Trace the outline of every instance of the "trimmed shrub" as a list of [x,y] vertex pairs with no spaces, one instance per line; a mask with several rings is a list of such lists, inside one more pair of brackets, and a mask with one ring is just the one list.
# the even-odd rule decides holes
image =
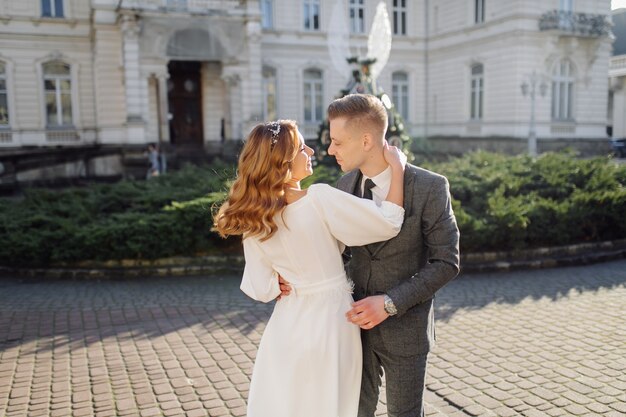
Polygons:
[[[100,185],[56,191],[41,189],[27,190],[21,200],[0,199],[0,233],[3,243],[0,247],[0,264],[10,266],[44,266],[81,261],[137,258],[150,259],[179,255],[190,256],[213,253],[240,252],[240,238],[221,239],[212,231],[211,210],[223,200],[235,172],[234,166],[217,163],[209,168],[188,167],[147,181],[123,181],[113,185]],[[424,167],[445,175],[450,183],[454,209],[460,230],[462,252],[517,249],[626,238],[626,166],[617,164],[608,158],[580,159],[569,153],[548,153],[534,159],[524,156],[513,157],[483,152],[477,152],[442,163],[423,163]],[[335,184],[341,173],[336,167],[317,166],[313,176],[302,182],[304,187],[316,182]]]
[[461,234],[461,247],[463,251],[506,250],[626,238],[626,208],[623,203],[626,196],[626,166],[617,164],[609,158],[577,159],[573,153],[546,153],[535,159],[526,156],[513,157],[484,152],[475,152],[458,159],[436,164],[425,164],[425,167],[449,177],[455,211]]
[[61,191],[38,189],[28,190],[21,201],[2,200],[0,204],[0,234],[4,236],[3,244],[0,248],[0,265],[40,266],[91,259],[96,260],[139,258],[149,259],[177,255],[195,255],[229,248],[234,242],[224,241],[210,231],[212,223],[210,211],[213,205],[224,199],[227,181],[234,176],[233,166],[217,163],[210,169],[187,166],[178,172],[153,178],[149,181],[123,181],[113,185],[93,185],[87,188],[73,188]]

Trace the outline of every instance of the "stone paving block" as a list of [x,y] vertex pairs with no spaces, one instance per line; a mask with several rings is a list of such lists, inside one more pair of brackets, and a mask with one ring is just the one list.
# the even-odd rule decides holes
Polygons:
[[90,407],[84,407],[86,408],[74,409],[72,412],[72,417],[82,417],[93,416],[94,414],[94,410]]
[[[219,408],[209,409],[207,414],[211,417],[216,417],[227,416],[229,412],[226,407],[217,407]],[[198,414],[199,410],[194,410],[193,412],[187,413],[187,417],[203,417],[200,415],[194,415],[190,413],[193,413]]]
[[610,406],[610,407],[621,413],[626,414],[626,403],[625,403],[622,401],[617,401],[608,405]]
[[566,415],[566,411],[563,410],[565,409],[557,408],[553,408],[551,409],[546,411],[547,414],[552,417],[557,417],[564,416]]
[[531,392],[535,395],[547,401],[551,401],[554,400],[560,396],[558,395],[552,391],[540,386],[541,387],[536,387],[531,389],[530,392]]
[[447,402],[448,401],[453,405],[459,408],[464,408],[474,404],[476,403],[472,400],[458,393],[453,393],[445,397]]
[[140,415],[142,417],[152,417],[161,416],[162,414],[161,410],[157,407],[152,407],[145,409],[141,410]]
[[50,411],[50,417],[66,417],[71,415],[71,410],[68,408],[62,408],[58,409],[55,409]]
[[562,396],[568,399],[577,404],[586,405],[584,404],[588,404],[592,401],[589,398],[577,392],[571,391],[567,391],[562,393]]
[[186,413],[181,409],[170,409],[166,410],[163,410],[163,416],[168,417],[185,417],[186,415]]
[[471,416],[477,416],[488,415],[488,410],[481,406],[476,404],[474,404],[463,409],[463,411]]
[[587,411],[590,411],[586,408],[577,404],[571,404],[567,406],[566,405],[565,409],[567,412],[574,416],[581,416],[589,412]]
[[534,409],[530,409],[523,411],[523,413],[522,413],[524,417],[547,417],[549,416],[545,413],[541,411]]
[[[22,339],[5,344],[0,355],[0,415],[33,416],[47,408],[49,415],[68,416],[89,411],[97,416],[137,417],[160,404],[160,414],[167,417],[187,415],[181,405],[201,401],[200,415],[245,415],[245,402],[257,346],[272,308],[249,300],[238,290],[238,277],[231,280],[193,279],[155,279],[140,288],[131,282],[101,283],[95,286],[88,282],[33,284],[5,283],[17,297],[5,298],[0,292],[0,306],[8,305],[12,319],[3,321],[4,310],[0,307],[0,342],[18,334]],[[428,417],[465,417],[471,414],[452,406],[445,397],[455,398],[476,415],[530,415],[540,411],[551,417],[613,417],[625,414],[619,406],[626,401],[625,346],[626,311],[621,310],[626,293],[626,261],[587,267],[505,273],[496,278],[478,275],[455,280],[437,294],[436,309],[438,343],[430,356],[428,388],[438,394],[425,400]],[[8,398],[14,390],[29,390],[25,400]],[[46,307],[28,300],[45,295]],[[385,401],[382,395],[377,415],[385,415]],[[56,331],[45,334],[39,330],[47,326]],[[76,300],[82,300],[80,308],[73,307]],[[97,299],[98,307],[88,304]],[[19,321],[20,328],[9,325]]]

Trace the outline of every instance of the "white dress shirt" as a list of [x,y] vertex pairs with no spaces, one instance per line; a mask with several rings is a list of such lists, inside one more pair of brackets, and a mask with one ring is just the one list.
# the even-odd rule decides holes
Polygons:
[[[392,178],[392,173],[391,166],[389,166],[379,174],[370,179],[375,183],[375,186],[371,189],[372,191],[373,200],[379,207],[386,198],[389,192],[390,187]],[[361,195],[363,195],[364,185],[366,179],[370,178],[362,174],[362,180],[360,185]]]

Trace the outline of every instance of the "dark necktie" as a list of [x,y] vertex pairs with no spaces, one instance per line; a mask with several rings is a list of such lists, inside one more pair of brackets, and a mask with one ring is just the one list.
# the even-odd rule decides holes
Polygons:
[[376,184],[369,178],[365,180],[364,187],[362,198],[368,199],[372,200],[373,198],[372,192],[372,188],[376,186]]

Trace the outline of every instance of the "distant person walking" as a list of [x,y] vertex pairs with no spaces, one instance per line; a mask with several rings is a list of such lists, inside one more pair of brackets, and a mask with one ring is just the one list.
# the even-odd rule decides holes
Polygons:
[[147,173],[146,178],[149,179],[153,177],[158,176],[163,173],[161,159],[160,151],[157,144],[151,143],[148,146],[147,155],[150,166]]

